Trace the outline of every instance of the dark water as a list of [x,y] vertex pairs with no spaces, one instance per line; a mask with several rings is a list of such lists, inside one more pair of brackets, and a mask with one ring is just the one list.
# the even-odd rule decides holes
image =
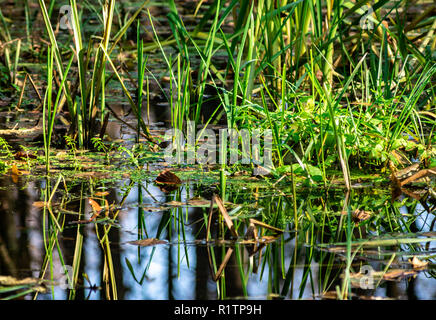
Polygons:
[[[263,248],[261,252],[249,257],[250,245],[242,243],[243,238],[223,244],[215,242],[206,244],[204,217],[209,213],[208,205],[201,203],[202,207],[172,206],[171,201],[185,202],[193,198],[210,199],[212,194],[218,192],[219,185],[210,174],[206,176],[210,184],[194,179],[184,184],[177,190],[165,194],[153,181],[155,174],[138,182],[129,179],[106,183],[95,180],[68,180],[68,194],[59,187],[52,201],[54,214],[63,216],[64,230],[58,235],[59,247],[66,266],[72,265],[79,227],[83,240],[79,276],[74,299],[101,299],[114,298],[113,291],[118,299],[208,299],[231,298],[256,299],[282,298],[291,299],[322,299],[325,292],[335,291],[335,287],[342,284],[341,276],[346,271],[346,247],[328,251],[322,244],[331,243],[330,249],[347,240],[346,232],[337,233],[337,226],[342,222],[347,226],[347,215],[341,215],[345,197],[341,189],[325,192],[315,189],[300,188],[296,200],[298,208],[298,225],[296,231],[292,197],[287,183],[268,188],[264,183],[242,183],[229,180],[226,197],[228,209],[237,224],[240,236],[247,231],[249,217],[284,230],[283,234]],[[382,280],[376,289],[362,290],[358,285],[351,290],[355,298],[378,297],[401,299],[434,299],[436,294],[434,264],[434,213],[428,213],[421,204],[404,197],[392,202],[390,192],[368,188],[360,188],[352,191],[349,200],[349,207],[371,210],[371,217],[357,225],[352,224],[353,241],[361,239],[383,239],[387,236],[405,239],[422,235],[423,242],[369,247],[359,251],[354,258],[352,268],[356,274],[364,266],[370,266],[374,272],[384,271],[389,261],[388,270],[414,270],[408,261],[413,255],[430,262],[426,269],[388,281]],[[43,242],[43,227],[47,235],[56,228],[42,222],[48,219],[34,203],[41,200],[46,187],[46,180],[20,176],[20,180],[14,184],[9,176],[3,178],[0,193],[1,274],[17,277],[39,277],[46,252]],[[109,204],[115,203],[121,210],[114,221],[96,219],[100,223],[74,224],[80,211],[86,220],[93,214],[88,199],[100,189],[109,192],[105,197]],[[44,279],[56,281],[53,286],[47,284],[47,292],[37,295],[37,299],[67,299],[72,290],[67,290],[58,248],[54,248],[52,267],[47,269]],[[224,276],[215,283],[210,269],[208,250],[213,249],[218,266],[228,248],[235,249],[224,270]],[[105,227],[111,226],[108,236],[116,290],[104,276],[106,246],[99,241]],[[145,247],[127,243],[141,238],[158,238],[168,243]],[[214,221],[211,232],[216,236],[218,226]],[[29,294],[24,297],[31,300],[35,294]],[[52,190],[57,179],[52,178]],[[88,282],[82,275],[87,274]]]

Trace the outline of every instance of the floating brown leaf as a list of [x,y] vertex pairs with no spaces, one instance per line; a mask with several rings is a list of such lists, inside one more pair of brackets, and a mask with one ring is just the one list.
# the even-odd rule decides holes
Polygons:
[[409,183],[416,181],[420,181],[421,179],[426,177],[430,175],[436,175],[436,168],[432,168],[428,169],[424,169],[419,171],[407,178],[402,181],[401,182],[401,186],[403,186]]
[[414,269],[422,269],[427,267],[428,263],[428,261],[422,261],[418,258],[415,255],[411,261],[409,258],[409,262],[412,263]]
[[41,208],[45,207],[47,204],[46,202],[42,201],[35,201],[35,203],[34,201],[32,205],[35,207],[40,208]]
[[416,271],[412,270],[396,269],[395,269],[384,274],[383,279],[386,280],[398,280],[405,277],[412,276],[416,274]]
[[182,183],[182,182],[177,175],[176,175],[168,169],[166,169],[159,174],[156,179],[155,182],[159,184],[178,185]]
[[[94,213],[90,218],[86,220],[82,220],[72,221],[69,223],[74,224],[86,224],[95,221],[100,214],[103,209],[96,201],[90,198],[89,199],[88,201],[91,206]],[[105,206],[106,212],[106,216],[107,216],[110,209],[110,208],[106,199],[105,202],[106,202]]]
[[109,192],[105,191],[100,191],[102,192],[95,192],[95,193],[94,195],[98,197],[103,197],[109,195]]
[[20,174],[21,174],[16,165],[14,163],[11,169],[11,176],[12,180],[15,184],[18,183],[18,179]]
[[37,158],[37,156],[33,154],[31,154],[27,152],[21,151],[17,151],[19,152],[15,153],[14,157],[16,160],[20,160],[35,159]]
[[397,179],[401,181],[412,175],[420,170],[420,165],[419,163],[415,163],[407,167],[400,170],[397,170],[391,162],[389,162],[389,166],[391,171]]
[[148,239],[143,239],[134,241],[130,241],[127,243],[131,244],[145,247],[146,246],[152,246],[158,244],[166,244],[167,242],[167,241],[154,238],[146,238]]
[[90,204],[93,210],[93,211],[97,212],[97,213],[102,211],[102,209],[100,205],[94,200],[90,198],[89,200],[89,204]]

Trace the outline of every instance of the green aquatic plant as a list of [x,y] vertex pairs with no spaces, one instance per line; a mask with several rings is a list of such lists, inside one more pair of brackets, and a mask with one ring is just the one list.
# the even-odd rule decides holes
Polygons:
[[[47,60],[47,87],[44,99],[43,106],[43,116],[42,114],[43,127],[44,149],[45,153],[46,169],[48,175],[50,168],[50,151],[51,141],[53,133],[54,125],[55,120],[60,101],[61,95],[62,90],[59,90],[57,94],[54,102],[52,101],[53,85],[53,64],[54,56],[55,52],[53,47],[50,48]],[[71,58],[66,68],[62,78],[61,88],[66,80],[70,68],[72,64],[73,58]]]
[[[177,6],[172,3],[168,19],[178,51],[177,61],[191,61],[193,56],[199,56],[199,67],[185,63],[178,63],[177,74],[174,79],[188,73],[188,69],[197,71],[199,81],[195,84],[200,96],[197,100],[194,119],[198,120],[202,104],[204,85],[206,78],[215,88],[226,87],[231,90],[217,90],[219,105],[217,115],[222,109],[226,115],[228,127],[239,129],[256,126],[269,127],[273,132],[276,163],[280,167],[289,163],[290,154],[303,168],[311,164],[322,170],[323,182],[327,182],[326,171],[339,164],[343,173],[347,188],[351,187],[349,162],[358,163],[360,168],[366,164],[380,167],[395,156],[392,152],[398,144],[397,138],[413,130],[421,138],[425,130],[419,128],[421,115],[419,110],[412,111],[418,97],[423,97],[418,92],[431,91],[432,65],[431,57],[427,55],[424,60],[420,53],[407,44],[401,34],[404,14],[396,11],[399,7],[407,11],[407,6],[401,1],[391,5],[385,0],[372,7],[361,1],[353,5],[340,0],[330,3],[297,1],[292,3],[285,2],[280,5],[261,1],[251,6],[248,1],[233,1],[228,4],[215,0],[206,10],[201,20],[192,32],[187,30],[177,11]],[[399,105],[390,103],[398,94],[401,87],[403,96],[413,96],[392,128],[389,119],[374,106],[389,103],[392,116],[399,110]],[[419,69],[426,70],[421,80],[405,75],[410,68],[412,60]],[[224,71],[214,64],[214,55],[225,53],[228,63]],[[235,12],[233,33],[225,32],[222,28],[231,11]],[[163,52],[172,39],[157,42],[165,57],[170,73],[173,59]],[[392,26],[381,22],[392,13],[398,16],[398,25]],[[211,25],[206,39],[200,31],[207,23]],[[178,119],[191,117],[189,110],[177,114]],[[345,37],[345,30],[353,30],[355,36]],[[429,36],[428,29],[421,29],[428,43]],[[363,112],[367,103],[375,112]],[[376,130],[374,123],[382,123],[383,130]],[[230,72],[234,75],[229,83],[225,78]],[[368,115],[371,119],[371,126],[365,127]],[[416,26],[407,24],[406,30],[413,30]],[[402,57],[394,56],[398,50],[402,50]],[[254,98],[253,93],[259,92],[261,99]],[[414,92],[412,82],[419,82]],[[357,45],[364,38],[367,44]],[[428,121],[427,125],[434,126],[434,121]],[[198,13],[203,4],[199,4],[196,10]],[[387,134],[394,138],[389,143]],[[338,69],[339,62],[346,66]],[[328,13],[324,20],[323,9]],[[179,122],[176,128],[184,128]],[[176,87],[185,86],[175,82]],[[198,45],[205,40],[204,47]]]
[[[139,143],[139,138],[141,126],[142,112],[143,98],[144,84],[145,76],[147,61],[147,57],[144,58],[144,47],[143,40],[140,35],[140,22],[138,18],[137,27],[137,89],[137,115],[136,113],[137,119],[137,127],[138,129],[136,142]],[[148,89],[146,95],[148,100],[149,94]],[[147,102],[147,107],[149,106]]]
[[13,158],[13,154],[11,150],[11,147],[7,141],[2,137],[0,137],[0,150],[6,154],[6,157],[11,158]]
[[[108,61],[113,65],[110,59],[110,55],[115,48],[122,37],[141,11],[148,5],[148,1],[145,1],[126,22],[118,32],[112,36],[113,17],[115,5],[115,1],[110,1],[101,6],[103,17],[103,33],[98,48],[94,49],[95,38],[90,38],[86,43],[81,28],[81,21],[79,7],[76,1],[70,0],[71,21],[68,21],[73,31],[73,37],[75,48],[74,54],[78,69],[78,95],[80,95],[80,102],[76,102],[76,96],[73,96],[68,87],[64,82],[65,78],[60,77],[63,83],[63,90],[65,94],[70,111],[72,131],[77,133],[80,148],[81,147],[86,147],[90,142],[95,133],[97,115],[100,111],[102,120],[105,110],[105,105],[106,65]],[[54,52],[53,54],[58,72],[63,76],[64,75],[62,59],[59,49],[58,41],[55,37],[50,20],[50,15],[46,8],[44,1],[39,1],[42,14],[44,19],[44,23]],[[149,136],[148,127],[140,120],[141,128],[147,136]],[[117,75],[117,79],[121,81],[121,85],[125,88],[120,77]],[[137,115],[136,105],[131,106]],[[93,65],[89,67],[91,61],[93,61]],[[92,55],[95,59],[90,59]]]

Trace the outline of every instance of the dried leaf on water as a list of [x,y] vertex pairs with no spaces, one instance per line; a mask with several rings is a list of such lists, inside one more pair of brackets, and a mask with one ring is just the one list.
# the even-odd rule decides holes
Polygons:
[[412,270],[398,269],[394,269],[384,274],[383,277],[384,280],[399,280],[399,279],[411,276],[416,275],[416,271]]
[[15,164],[13,164],[13,166],[11,168],[11,176],[12,180],[15,184],[18,183],[18,179],[20,174],[20,172]]
[[109,192],[107,191],[98,191],[100,192],[96,192],[95,191],[94,196],[100,197],[103,197],[109,195]]
[[101,179],[112,178],[108,172],[90,171],[87,171],[83,172],[79,172],[75,174],[75,177],[80,178],[87,178],[92,177],[97,179]]
[[155,181],[156,183],[161,184],[178,185],[182,183],[182,182],[179,177],[172,172],[168,169],[162,171],[157,177]]
[[191,199],[186,203],[190,206],[195,207],[208,207],[206,206],[210,205],[210,201],[209,201],[205,199]]
[[424,169],[419,171],[407,178],[402,181],[401,182],[401,186],[405,186],[407,184],[412,182],[417,181],[430,175],[436,175],[436,168],[432,168],[428,169]]
[[89,200],[89,204],[90,204],[93,210],[93,211],[98,213],[102,211],[102,209],[100,205],[94,200],[90,198]]
[[19,151],[13,155],[16,160],[23,160],[32,159],[36,159],[37,157],[37,156],[28,152],[20,151]]
[[[69,223],[84,224],[91,223],[92,221],[96,220],[98,216],[99,216],[103,209],[96,201],[90,198],[89,197],[88,202],[92,208],[92,209],[94,213],[90,218],[86,220],[82,220],[72,221]],[[104,201],[106,202],[105,209],[106,207],[108,211],[109,210],[109,206],[107,202],[107,200]]]
[[16,184],[17,184],[19,180],[19,176],[25,174],[29,174],[29,171],[19,170],[15,163],[13,164],[10,170],[10,174],[13,182]]
[[130,241],[127,243],[134,245],[143,246],[141,247],[152,246],[158,244],[166,244],[167,242],[167,241],[154,238],[146,238],[148,239],[143,239],[134,241]]
[[[417,274],[417,270],[405,269],[393,269],[385,273],[384,271],[372,271],[370,274],[372,281],[376,282],[380,282],[381,280],[390,281],[398,281],[408,277],[414,276]],[[368,275],[360,272],[356,273],[351,273],[350,275],[351,285],[354,287],[361,287],[361,281],[368,277]],[[343,278],[343,275],[340,276]]]
[[41,201],[34,201],[32,205],[37,208],[42,208],[46,206],[47,206],[47,202]]
[[427,267],[428,263],[428,261],[422,261],[418,258],[415,256],[410,260],[409,258],[409,261],[413,266],[414,269],[423,269]]
[[179,187],[182,182],[177,176],[168,169],[160,173],[157,177],[155,181],[159,186],[159,187],[163,192],[167,193],[175,190]]

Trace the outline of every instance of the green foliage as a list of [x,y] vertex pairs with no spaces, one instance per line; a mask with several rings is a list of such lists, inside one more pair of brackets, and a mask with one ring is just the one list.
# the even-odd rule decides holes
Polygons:
[[7,158],[13,158],[13,154],[11,150],[11,146],[8,143],[4,138],[0,137],[0,150],[5,154]]
[[[342,0],[325,3],[318,1],[275,2],[261,1],[251,5],[248,1],[232,1],[228,3],[216,0],[204,9],[205,14],[193,32],[188,31],[174,3],[167,17],[178,49],[176,60],[165,52],[165,43],[170,43],[170,38],[162,42],[154,32],[172,79],[184,78],[186,74],[195,72],[199,75],[195,84],[196,103],[186,109],[185,91],[180,97],[180,88],[186,89],[188,81],[175,81],[170,90],[177,93],[177,102],[184,101],[183,107],[173,107],[174,100],[170,100],[175,127],[184,128],[182,121],[198,120],[202,108],[204,88],[207,81],[216,89],[219,105],[215,115],[221,111],[227,117],[227,126],[238,130],[255,128],[272,129],[274,137],[274,157],[276,167],[298,162],[303,172],[307,166],[317,167],[322,173],[323,181],[327,181],[325,170],[341,167],[345,178],[349,180],[349,163],[368,168],[381,168],[390,160],[407,159],[416,151],[421,160],[428,159],[429,145],[424,137],[434,126],[434,89],[431,85],[436,66],[431,55],[427,54],[428,49],[418,50],[405,41],[404,34],[405,15],[395,10],[400,7],[407,13],[408,7],[404,2],[391,3],[382,1],[369,8],[363,0],[353,5]],[[225,69],[215,63],[214,56],[226,55],[227,65]],[[223,27],[233,11],[235,17],[233,30]],[[392,15],[398,18],[393,26],[381,22]],[[421,113],[425,107],[432,114],[429,118]],[[171,62],[176,61],[178,66],[175,72]],[[207,34],[200,33],[208,23]],[[420,70],[420,74],[410,72],[414,68]],[[428,29],[424,28],[419,31],[425,34]],[[339,60],[343,67],[335,67]],[[193,65],[194,57],[200,62]],[[206,125],[212,119],[205,119]],[[354,35],[346,38],[351,31]],[[413,29],[413,24],[407,27]]]
[[[120,40],[134,21],[140,12],[149,4],[146,0],[121,27],[116,34],[112,37],[113,29],[113,20],[115,5],[115,1],[112,0],[101,7],[103,14],[103,28],[101,37],[98,37],[101,41],[96,48],[94,44],[97,37],[92,37],[88,39],[84,38],[84,33],[81,29],[81,23],[80,10],[84,9],[78,6],[75,0],[70,0],[71,18],[70,22],[73,30],[73,38],[75,47],[74,54],[79,74],[78,81],[78,92],[73,96],[69,88],[64,82],[62,87],[67,99],[71,121],[71,132],[77,133],[78,141],[80,147],[86,147],[90,142],[95,133],[97,115],[100,110],[102,120],[103,118],[105,95],[104,89],[106,84],[105,68],[108,61],[113,66],[110,55],[117,45]],[[46,7],[44,1],[39,0],[40,9],[44,19],[44,23],[49,37],[57,69],[61,76],[63,82],[66,78],[59,48],[60,44],[55,37],[49,17],[49,12]],[[138,118],[144,133],[148,134],[148,128],[140,118]],[[114,67],[114,70],[118,77],[124,90],[125,86]],[[136,106],[132,101],[132,107],[137,114]]]
[[7,169],[6,163],[1,160],[0,161],[0,173],[2,174],[6,173]]

